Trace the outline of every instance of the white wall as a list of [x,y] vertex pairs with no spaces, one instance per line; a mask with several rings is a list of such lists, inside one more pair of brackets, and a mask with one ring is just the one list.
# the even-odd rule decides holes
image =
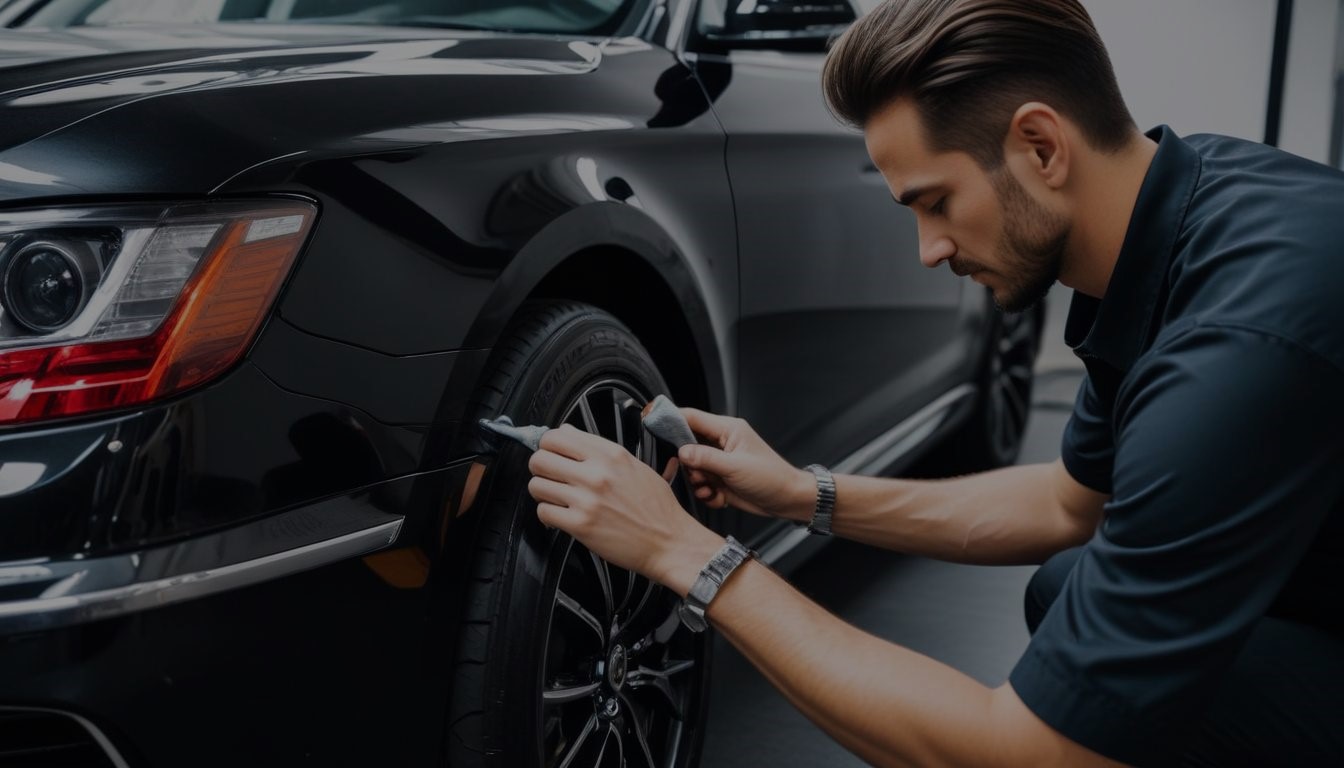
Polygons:
[[1144,129],[1163,123],[1171,125],[1179,134],[1215,132],[1257,140],[1263,139],[1276,5],[1275,0],[1083,0],[1109,50],[1125,98],[1137,123]]
[[[1110,52],[1125,99],[1141,128],[1167,122],[1179,133],[1214,132],[1263,141],[1277,3],[1273,0],[1083,0]],[[1340,0],[1295,0],[1282,114],[1279,145],[1292,152],[1322,162],[1328,161]]]
[[1295,0],[1279,147],[1320,162],[1328,162],[1334,93],[1333,82],[1336,70],[1336,51],[1341,0]]

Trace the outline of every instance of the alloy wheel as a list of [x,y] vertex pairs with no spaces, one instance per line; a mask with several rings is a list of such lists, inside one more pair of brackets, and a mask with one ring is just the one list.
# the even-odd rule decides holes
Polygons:
[[[684,733],[693,719],[705,662],[705,639],[683,628],[676,613],[677,596],[642,576],[604,561],[570,538],[563,546],[547,632],[540,696],[544,764],[550,768],[620,768],[626,766],[669,768],[679,765]],[[643,462],[670,479],[678,499],[689,509],[689,492],[672,463],[676,453],[643,430],[639,413],[648,399],[621,381],[607,380],[589,386],[566,411],[563,422],[622,444]]]
[[1000,328],[990,366],[990,386],[987,403],[992,448],[997,455],[1014,455],[1021,440],[1029,414],[1033,369],[1037,340],[1036,317],[1032,311],[1011,314],[1003,313],[1000,318]]

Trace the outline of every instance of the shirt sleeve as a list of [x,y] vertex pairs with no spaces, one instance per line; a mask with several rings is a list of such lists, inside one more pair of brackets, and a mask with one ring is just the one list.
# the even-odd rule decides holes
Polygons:
[[1113,489],[1103,520],[1009,679],[1016,693],[1035,714],[1063,735],[1108,757],[1132,764],[1147,764],[1174,748],[1184,728],[1195,724],[1220,675],[1228,669],[1252,627],[1276,597],[1340,496],[1343,422],[1340,370],[1290,342],[1246,330],[1198,327],[1144,356],[1116,396]]
[[1111,415],[1107,413],[1097,392],[1091,375],[1084,377],[1079,387],[1072,413],[1063,433],[1061,449],[1061,458],[1065,467],[1073,478],[1087,487],[1104,494],[1110,494],[1114,455],[1114,444],[1111,426]]

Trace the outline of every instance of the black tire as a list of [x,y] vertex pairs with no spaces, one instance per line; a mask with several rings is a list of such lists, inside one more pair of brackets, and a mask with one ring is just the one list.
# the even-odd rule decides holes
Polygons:
[[1043,313],[1039,307],[1008,315],[996,309],[978,383],[979,393],[975,410],[964,425],[936,450],[932,463],[943,473],[971,473],[1011,465],[1020,453],[1030,414],[1034,375],[1033,371],[1041,336]]
[[[475,508],[473,555],[456,649],[445,752],[452,768],[560,766],[573,750],[572,768],[625,764],[642,766],[648,762],[641,741],[657,767],[695,765],[703,736],[709,657],[707,635],[696,635],[665,619],[674,615],[675,595],[642,578],[600,561],[569,536],[545,528],[537,521],[534,502],[526,491],[528,450],[511,442],[499,448]],[[624,443],[653,466],[664,467],[674,452],[639,429],[639,406],[667,390],[661,375],[631,332],[609,313],[574,302],[545,302],[526,305],[494,350],[482,389],[469,413],[473,420],[507,414],[515,423],[557,426],[565,421],[609,433],[619,424]],[[680,475],[673,485],[684,506],[691,508],[688,490]],[[649,671],[665,673],[661,682]]]

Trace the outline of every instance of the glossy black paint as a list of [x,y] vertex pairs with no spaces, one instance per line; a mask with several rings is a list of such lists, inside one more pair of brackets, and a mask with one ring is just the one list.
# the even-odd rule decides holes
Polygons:
[[134,30],[0,31],[0,211],[130,200],[190,200],[289,195],[316,201],[321,211],[309,243],[247,359],[221,379],[167,403],[65,422],[0,428],[0,460],[45,464],[40,482],[0,501],[0,561],[97,556],[171,543],[335,499],[349,499],[406,517],[396,548],[414,575],[363,557],[222,595],[59,630],[0,638],[0,703],[62,707],[96,720],[137,765],[435,764],[442,727],[448,637],[465,555],[453,534],[470,466],[482,448],[474,430],[461,428],[489,350],[522,301],[540,295],[598,303],[626,322],[651,352],[680,402],[744,415],[794,460],[836,461],[958,383],[973,380],[988,316],[984,297],[917,266],[913,225],[867,166],[861,139],[829,123],[816,92],[817,54],[681,52],[680,2],[648,38],[597,39],[318,25],[226,25]]

